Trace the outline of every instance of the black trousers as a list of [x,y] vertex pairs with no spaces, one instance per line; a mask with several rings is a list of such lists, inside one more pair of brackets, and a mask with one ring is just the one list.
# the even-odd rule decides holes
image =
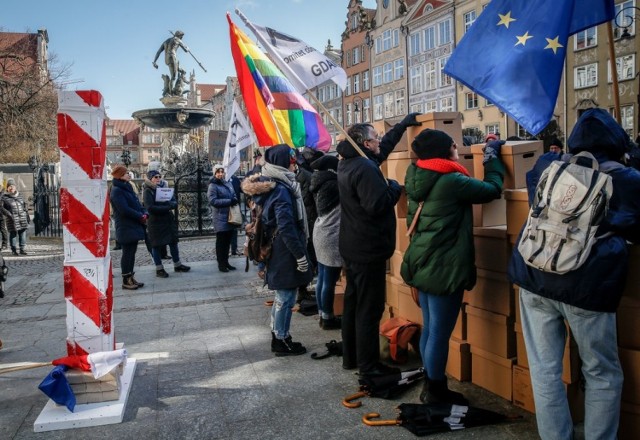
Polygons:
[[229,253],[232,235],[236,232],[234,228],[233,230],[226,231],[216,232],[216,256],[218,263],[218,268],[226,268],[229,264]]
[[134,269],[136,250],[137,252],[138,241],[130,243],[120,243],[122,248],[121,265],[121,271],[123,276],[132,274]]
[[345,260],[347,284],[345,291],[342,321],[343,355],[343,365],[353,366],[358,365],[360,372],[365,372],[374,367],[379,360],[379,327],[381,318],[384,311],[386,276],[386,261],[384,260],[363,264]]

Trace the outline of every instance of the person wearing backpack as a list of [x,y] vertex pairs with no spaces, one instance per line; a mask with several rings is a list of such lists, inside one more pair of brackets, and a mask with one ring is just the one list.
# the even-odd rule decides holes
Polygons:
[[[573,425],[564,385],[561,380],[563,352],[567,335],[566,322],[578,346],[585,382],[585,420],[584,431],[588,439],[616,439],[620,413],[623,375],[618,357],[615,313],[624,288],[628,269],[627,242],[640,243],[640,172],[621,164],[627,142],[627,134],[605,109],[594,108],[584,112],[577,122],[567,142],[569,155],[575,155],[588,151],[595,159],[600,172],[610,176],[609,193],[605,185],[602,196],[608,198],[608,207],[597,229],[591,248],[585,250],[588,256],[582,264],[564,273],[554,272],[552,267],[537,268],[527,263],[521,254],[526,248],[515,247],[509,263],[508,278],[520,288],[520,310],[534,397],[538,430],[542,439],[573,439]],[[554,167],[552,160],[559,156],[553,153],[542,155],[527,176],[528,192],[537,192],[538,180],[544,181],[545,169]],[[528,238],[525,224],[518,240],[520,244]],[[578,195],[573,187],[570,195]],[[541,216],[539,222],[544,224],[545,218]],[[529,200],[539,200],[534,195]]]
[[296,160],[295,151],[285,143],[266,148],[265,163],[262,169],[262,176],[255,175],[245,179],[242,184],[242,191],[251,196],[254,203],[262,206],[262,218],[267,234],[273,238],[271,253],[266,262],[266,270],[265,281],[269,288],[276,291],[271,311],[271,351],[277,356],[300,355],[306,353],[306,349],[301,343],[293,341],[289,331],[292,317],[292,308],[295,304],[297,287],[311,283],[313,273],[310,267],[307,249],[308,234],[305,209],[299,184],[296,180],[294,171]]
[[412,143],[412,148],[419,160],[408,167],[405,179],[405,187],[409,201],[407,223],[413,234],[401,266],[401,276],[407,284],[418,289],[420,306],[424,323],[420,340],[420,352],[423,361],[425,380],[420,400],[425,403],[469,404],[462,394],[449,390],[445,373],[449,349],[449,341],[460,311],[464,290],[471,290],[476,282],[472,205],[489,202],[501,196],[505,168],[500,158],[501,146],[506,142],[495,139],[486,144],[483,158],[484,180],[473,179],[464,167],[458,163],[457,145],[447,133],[437,130],[425,129],[416,136]]

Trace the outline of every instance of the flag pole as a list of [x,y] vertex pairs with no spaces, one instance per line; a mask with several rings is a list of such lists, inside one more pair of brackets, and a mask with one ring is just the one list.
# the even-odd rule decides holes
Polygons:
[[616,60],[615,56],[614,43],[613,30],[611,21],[607,21],[607,30],[609,42],[609,46],[610,68],[612,75],[612,81],[614,102],[615,116],[616,119],[619,124],[621,123],[620,105],[619,94],[618,78]]
[[335,120],[331,114],[315,96],[313,92],[307,89],[307,92],[314,102],[316,104],[326,113],[333,124],[345,137],[355,149],[362,157],[367,157],[362,150],[348,134],[340,124]]

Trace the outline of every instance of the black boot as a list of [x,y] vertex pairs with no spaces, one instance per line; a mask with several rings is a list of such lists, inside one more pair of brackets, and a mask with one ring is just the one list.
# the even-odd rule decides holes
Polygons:
[[144,283],[139,282],[135,280],[134,276],[135,272],[132,272],[131,277],[132,281],[140,288],[142,288],[144,285]]
[[278,357],[285,356],[293,356],[305,354],[307,350],[301,343],[293,342],[290,336],[283,340],[275,338],[275,334],[272,338],[271,350],[276,354],[274,355]]
[[123,275],[123,281],[122,288],[128,290],[135,290],[139,288],[138,284],[136,284],[134,279],[133,278],[132,274],[127,274]]
[[423,389],[420,395],[420,400],[424,403],[443,403],[461,405],[467,406],[469,404],[467,399],[460,393],[449,390],[446,378],[442,380],[438,380],[426,379]]

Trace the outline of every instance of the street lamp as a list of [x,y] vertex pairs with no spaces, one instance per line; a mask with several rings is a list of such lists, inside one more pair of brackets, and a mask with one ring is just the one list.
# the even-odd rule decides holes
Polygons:
[[132,161],[131,160],[131,154],[129,150],[123,147],[122,153],[121,156],[122,163],[128,168]]
[[361,110],[363,113],[364,109],[362,107],[362,98],[358,96],[355,96],[352,101],[354,109],[353,108],[355,118],[354,118],[356,123],[358,123],[362,122],[363,118],[360,117],[361,113]]

